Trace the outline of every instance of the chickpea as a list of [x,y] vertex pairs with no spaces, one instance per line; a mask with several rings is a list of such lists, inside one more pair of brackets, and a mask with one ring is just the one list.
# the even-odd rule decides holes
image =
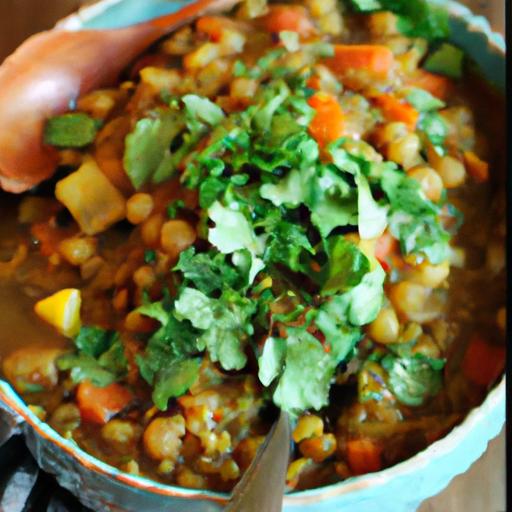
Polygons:
[[402,281],[392,287],[390,294],[391,301],[396,309],[406,317],[411,314],[418,313],[422,311],[426,303],[430,293],[430,290],[424,286],[408,281]]
[[138,312],[134,310],[128,313],[125,318],[124,325],[125,329],[131,332],[136,332],[145,333],[153,331],[155,327],[155,321],[147,316],[142,315]]
[[378,343],[387,344],[395,343],[398,338],[400,326],[397,316],[394,309],[385,307],[379,313],[377,317],[370,325],[368,329],[368,333],[371,338]]
[[160,234],[163,226],[165,222],[165,218],[163,214],[155,214],[150,216],[147,220],[142,223],[141,228],[141,234],[144,244],[149,247],[154,248],[158,247],[160,240]]
[[443,190],[443,181],[437,172],[428,166],[421,166],[413,169],[407,174],[419,183],[423,192],[428,199],[434,202],[438,202],[440,200]]
[[2,369],[5,376],[14,386],[20,393],[26,393],[38,390],[45,389],[49,390],[57,384],[58,380],[58,372],[55,362],[58,357],[63,352],[61,349],[49,348],[45,348],[38,346],[29,346],[18,350],[8,355],[3,361]]
[[304,440],[299,444],[299,449],[302,455],[307,458],[311,458],[316,463],[322,462],[333,454],[336,450],[337,445],[335,436],[330,433],[328,434],[324,434],[320,436]]
[[74,403],[66,403],[58,406],[53,412],[50,418],[49,423],[55,430],[64,435],[67,432],[75,430],[80,424],[81,420],[81,416],[79,408]]
[[206,479],[202,476],[194,472],[190,469],[182,466],[178,471],[176,480],[178,485],[183,487],[195,489],[203,489],[207,487],[207,483]]
[[154,208],[154,204],[152,196],[146,193],[136,193],[128,199],[126,206],[127,210],[127,218],[130,223],[137,225],[145,221],[151,214]]
[[415,283],[420,284],[429,288],[437,288],[448,278],[450,271],[449,261],[446,261],[438,265],[434,265],[426,261],[424,261],[415,268],[410,277],[410,280]]
[[92,237],[81,237],[78,236],[65,239],[59,244],[59,254],[66,259],[71,265],[78,266],[82,265],[95,255],[97,243],[96,239]]
[[379,146],[383,146],[387,144],[391,143],[407,135],[408,133],[408,129],[406,124],[401,122],[392,122],[379,127],[376,131],[375,136],[375,141]]
[[293,439],[297,444],[304,440],[313,437],[317,437],[323,434],[324,427],[323,420],[319,416],[313,415],[304,415],[299,419],[295,428],[293,432]]
[[162,417],[154,419],[145,430],[143,436],[143,443],[145,451],[150,458],[160,461],[167,459],[174,461],[178,459],[180,450],[182,445],[182,439],[185,434],[185,419],[180,415],[176,415],[172,417]]
[[441,352],[438,346],[430,335],[422,334],[418,339],[416,343],[412,349],[412,354],[421,354],[427,357],[432,358],[440,358]]
[[148,265],[144,265],[136,270],[133,276],[133,280],[137,287],[141,289],[146,289],[151,288],[156,281],[156,276],[154,271],[152,267]]
[[163,225],[161,231],[161,244],[163,251],[176,259],[182,251],[186,249],[194,243],[196,239],[196,231],[188,222],[181,220],[170,220]]
[[118,419],[113,419],[104,425],[101,430],[102,439],[110,445],[117,451],[121,453],[124,453],[128,451],[137,443],[141,433],[140,427],[129,421]]
[[220,475],[223,481],[227,481],[234,480],[238,479],[240,475],[240,469],[236,463],[233,459],[226,459],[223,463],[220,469]]
[[388,159],[407,169],[419,164],[422,161],[419,153],[421,146],[419,137],[415,134],[408,134],[390,143],[388,147]]
[[435,163],[435,170],[439,173],[444,185],[448,189],[455,188],[460,186],[466,181],[466,171],[462,162],[451,156],[447,155],[439,159],[439,161]]

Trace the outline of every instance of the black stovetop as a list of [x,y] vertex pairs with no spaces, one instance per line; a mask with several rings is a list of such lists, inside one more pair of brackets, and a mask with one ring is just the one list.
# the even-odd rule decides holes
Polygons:
[[55,478],[39,469],[35,461],[26,447],[22,436],[16,435],[9,439],[0,449],[0,512],[92,512],[77,501],[69,492],[60,487]]

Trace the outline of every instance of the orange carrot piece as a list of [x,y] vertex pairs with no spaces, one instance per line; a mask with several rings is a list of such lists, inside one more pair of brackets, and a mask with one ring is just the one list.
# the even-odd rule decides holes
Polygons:
[[315,32],[315,28],[306,8],[299,5],[291,5],[277,4],[269,6],[269,12],[263,17],[263,21],[266,31],[273,33],[278,33],[282,31],[291,31],[296,32],[303,37],[307,37]]
[[124,387],[116,383],[111,384],[103,388],[95,386],[87,380],[79,384],[76,397],[81,416],[84,421],[103,425],[108,422],[111,417],[121,411],[130,403],[133,398],[132,393]]
[[347,455],[348,463],[352,472],[357,475],[378,471],[382,468],[382,447],[371,439],[367,438],[358,439],[347,441]]
[[307,87],[308,87],[317,91],[321,90],[321,80],[319,76],[318,75],[314,75],[309,78],[307,82]]
[[490,344],[476,334],[471,340],[464,357],[462,364],[463,371],[466,378],[475,384],[482,387],[486,387],[493,383],[500,375],[504,371],[506,354],[505,347]]
[[394,55],[388,47],[381,45],[335,45],[335,55],[325,61],[327,65],[332,71],[338,75],[343,75],[350,70],[365,70],[369,73],[378,77],[386,76],[392,67],[394,62]]
[[465,151],[463,156],[466,169],[476,182],[481,183],[488,181],[489,177],[489,164],[478,157],[474,152],[470,151]]
[[393,254],[398,252],[398,241],[387,231],[377,240],[375,248],[375,256],[386,272],[391,268],[388,262],[389,255],[390,256]]
[[309,105],[316,110],[316,114],[309,127],[309,131],[312,137],[316,140],[320,147],[324,147],[328,144],[337,140],[343,136],[345,126],[344,119],[344,115],[340,105],[334,96],[324,92],[316,92],[308,101]]
[[401,101],[391,94],[382,94],[375,97],[373,101],[377,107],[379,107],[386,120],[390,122],[404,122],[411,130],[415,129],[419,119],[419,112],[409,104]]
[[431,73],[422,69],[418,69],[411,77],[406,80],[407,85],[423,89],[440,99],[445,99],[450,91],[453,82],[447,77]]

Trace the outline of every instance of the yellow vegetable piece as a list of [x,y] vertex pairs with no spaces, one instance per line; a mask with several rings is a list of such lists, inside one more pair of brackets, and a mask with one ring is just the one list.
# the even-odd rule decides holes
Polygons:
[[126,208],[125,199],[121,193],[106,177],[92,158],[87,158],[79,169],[58,182],[56,186],[55,194],[58,200],[67,207],[83,232],[88,235],[93,235],[104,231],[117,222],[125,218]]
[[73,337],[77,335],[80,329],[81,324],[80,320],[81,292],[77,289],[64,289],[36,303],[35,308],[36,314],[45,321],[56,328],[60,333],[67,337]]

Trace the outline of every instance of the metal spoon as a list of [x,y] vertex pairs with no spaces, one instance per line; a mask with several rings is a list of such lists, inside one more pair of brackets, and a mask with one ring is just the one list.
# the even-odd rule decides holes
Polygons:
[[225,510],[227,512],[280,512],[282,508],[286,473],[289,461],[291,440],[291,429],[289,415],[285,412],[281,411],[279,419],[273,426],[255,458],[234,490],[233,495]]

